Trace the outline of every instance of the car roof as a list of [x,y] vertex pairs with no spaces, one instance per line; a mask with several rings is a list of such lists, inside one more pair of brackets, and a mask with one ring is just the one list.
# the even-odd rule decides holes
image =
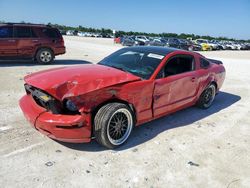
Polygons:
[[127,47],[124,49],[129,49],[142,52],[151,53],[155,53],[157,54],[166,56],[168,54],[175,51],[179,51],[179,49],[164,47],[148,46],[137,46],[135,47]]
[[26,23],[1,23],[0,26],[24,26],[39,27],[51,27],[52,28],[50,25],[40,24]]

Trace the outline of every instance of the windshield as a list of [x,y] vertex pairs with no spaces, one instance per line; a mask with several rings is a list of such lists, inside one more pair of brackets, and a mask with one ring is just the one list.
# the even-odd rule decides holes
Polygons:
[[98,63],[99,64],[115,68],[121,70],[125,72],[128,72],[139,77],[143,79],[149,79],[164,57],[163,55],[155,54],[156,53],[145,52],[134,50],[128,49],[124,48],[126,49],[121,49],[107,57]]

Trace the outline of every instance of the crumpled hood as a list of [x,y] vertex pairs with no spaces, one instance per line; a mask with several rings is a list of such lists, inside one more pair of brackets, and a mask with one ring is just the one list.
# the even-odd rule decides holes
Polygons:
[[121,71],[117,69],[101,65],[91,64],[85,64],[83,65],[66,67],[56,68],[38,72],[25,76],[24,80],[28,84],[45,91],[53,96],[58,99],[61,100],[68,97],[81,95],[89,92],[110,86],[127,82],[135,81],[140,80],[140,78],[131,74]]

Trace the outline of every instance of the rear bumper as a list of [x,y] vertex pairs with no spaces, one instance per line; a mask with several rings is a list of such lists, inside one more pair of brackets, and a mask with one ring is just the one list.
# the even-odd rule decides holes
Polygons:
[[66,49],[65,46],[61,46],[63,47],[55,47],[54,50],[54,54],[57,55],[65,54],[66,53]]
[[43,108],[36,104],[31,95],[25,95],[20,99],[19,104],[26,118],[31,124],[33,127],[43,134],[53,139],[65,142],[80,143],[86,142],[90,142],[91,138],[91,132],[90,119],[91,119],[89,115],[69,115],[53,114],[47,111]]

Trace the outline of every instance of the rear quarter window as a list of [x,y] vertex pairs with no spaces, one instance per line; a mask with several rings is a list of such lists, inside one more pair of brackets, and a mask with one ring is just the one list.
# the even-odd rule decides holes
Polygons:
[[210,62],[204,58],[200,58],[200,67],[203,68],[208,68],[210,66]]
[[43,27],[42,32],[46,37],[51,38],[60,38],[61,36],[57,30],[52,28],[44,28]]

